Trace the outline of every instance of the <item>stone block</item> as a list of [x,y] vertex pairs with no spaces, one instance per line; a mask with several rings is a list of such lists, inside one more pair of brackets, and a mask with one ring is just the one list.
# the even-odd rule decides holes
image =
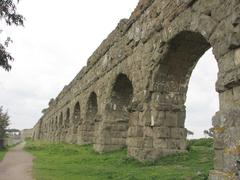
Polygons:
[[126,138],[111,138],[111,145],[126,145]]
[[234,87],[233,90],[233,98],[236,105],[239,106],[240,104],[240,86],[236,86],[238,87]]
[[153,138],[151,137],[144,137],[144,148],[153,148]]
[[187,135],[187,130],[184,128],[171,128],[171,138],[178,139],[186,139]]
[[229,174],[228,174],[221,171],[214,170],[210,171],[209,178],[209,180],[237,180],[237,177],[234,177]]
[[135,147],[128,146],[128,155],[137,159],[140,160],[138,155],[140,150],[139,148],[135,148]]
[[222,172],[223,168],[223,162],[224,164],[223,159],[223,150],[215,150],[214,165],[214,169],[217,170],[221,170]]
[[111,131],[127,131],[129,127],[128,128],[128,123],[117,123],[113,124],[113,126],[111,127]]
[[[232,153],[230,149],[230,152],[228,148],[223,154],[223,171],[226,172],[236,172],[236,165],[238,159],[239,161],[239,155],[238,155],[233,152]],[[231,150],[231,147],[230,148]]]
[[126,138],[127,136],[127,131],[112,131],[111,129],[110,136],[112,138]]
[[217,24],[217,23],[214,19],[207,15],[203,14],[196,14],[193,19],[191,26],[191,28],[193,31],[197,31],[201,32],[201,33],[205,38],[209,38],[209,37],[213,31]]
[[234,127],[226,127],[224,134],[224,136],[223,140],[226,146],[229,147],[235,146],[240,144],[240,127],[238,126]]
[[128,132],[128,136],[131,137],[142,137],[143,135],[143,127],[137,126],[135,127],[129,127]]
[[224,139],[223,134],[218,134],[218,136],[215,132],[215,134],[214,138],[215,136],[214,141],[214,149],[217,150],[223,150],[225,148],[225,144],[223,139],[223,137]]
[[234,90],[230,89],[225,91],[221,93],[220,94],[219,98],[220,96],[219,102],[220,100],[220,108],[222,111],[226,111],[233,108],[234,110],[235,106],[233,98],[234,97],[233,95],[233,91]]
[[177,127],[182,128],[186,127],[185,126],[186,112],[184,111],[179,111],[178,114]]
[[152,120],[151,125],[154,126],[159,126],[157,127],[164,125],[165,117],[165,113],[164,111],[152,110],[151,113],[151,122]]
[[168,139],[154,139],[153,142],[153,147],[159,149],[167,149],[168,147]]
[[239,48],[235,50],[234,53],[234,59],[235,65],[239,65],[240,63],[240,48]]
[[139,125],[147,126],[151,126],[151,114],[150,110],[147,110],[142,113],[140,113],[140,117],[139,121],[141,121],[139,123],[141,124]]
[[153,128],[151,127],[144,127],[144,131],[143,129],[144,133],[144,136],[147,137],[153,137],[154,132],[153,134]]
[[166,113],[165,126],[170,127],[177,127],[178,123],[178,113],[176,112],[171,111],[167,111]]
[[186,144],[187,144],[186,140],[179,140],[173,139],[169,139],[168,142],[168,149],[177,150],[186,150]]
[[137,126],[138,124],[139,116],[139,112],[131,112],[130,116],[129,125],[130,126]]
[[143,148],[144,146],[144,139],[142,138],[127,138],[127,145],[128,147]]
[[169,138],[171,134],[170,129],[171,128],[165,127],[154,127],[153,130],[154,135],[153,133],[154,138]]

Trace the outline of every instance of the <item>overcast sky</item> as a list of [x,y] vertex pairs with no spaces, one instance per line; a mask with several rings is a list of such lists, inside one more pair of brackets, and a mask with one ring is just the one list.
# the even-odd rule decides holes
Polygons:
[[[93,52],[107,36],[117,25],[120,19],[129,17],[139,0],[89,0],[85,1],[73,0],[21,0],[17,10],[26,17],[25,28],[16,27],[5,29],[5,35],[10,35],[14,42],[10,47],[9,50],[15,58],[12,69],[9,73],[0,68],[0,103],[8,110],[11,117],[11,127],[21,129],[33,127],[41,116],[41,110],[47,107],[50,98],[55,98],[65,85],[69,83],[86,63],[88,58]],[[211,127],[211,118],[218,108],[218,98],[214,86],[217,74],[217,65],[210,50],[200,61],[194,71],[190,82],[188,96],[186,105],[188,110],[187,114],[186,127],[190,130],[195,132],[195,137],[199,137],[203,136],[202,131]]]

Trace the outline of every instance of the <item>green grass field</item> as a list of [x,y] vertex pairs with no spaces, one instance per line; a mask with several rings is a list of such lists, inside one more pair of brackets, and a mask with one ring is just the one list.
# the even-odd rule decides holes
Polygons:
[[120,180],[184,180],[188,179],[195,180],[207,179],[209,170],[213,168],[213,155],[212,140],[208,139],[204,139],[202,140],[195,140],[190,142],[188,147],[189,151],[188,153],[169,156],[161,159],[155,162],[141,163],[131,158],[128,158],[126,150],[120,150],[112,153],[100,154],[94,152],[91,146],[85,146],[61,144],[49,144],[41,142],[36,142],[28,141],[25,148],[35,156],[33,171],[34,177],[38,180],[105,180],[109,179]]
[[7,150],[8,149],[1,149],[0,152],[0,161],[3,159],[5,154],[6,154]]

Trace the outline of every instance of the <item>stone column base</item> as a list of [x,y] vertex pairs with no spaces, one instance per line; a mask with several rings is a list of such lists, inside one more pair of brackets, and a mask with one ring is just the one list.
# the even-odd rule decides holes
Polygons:
[[147,161],[154,161],[160,159],[162,157],[170,155],[177,154],[185,153],[188,151],[184,150],[177,150],[169,149],[151,148],[140,148],[128,147],[128,155],[135,158],[136,159],[142,162]]
[[240,180],[240,177],[238,177],[232,174],[229,174],[214,170],[212,170],[211,172],[210,170],[209,179],[210,180]]
[[99,152],[100,153],[110,152],[118,150],[124,148],[124,146],[120,145],[112,145],[108,144],[110,145],[104,144],[94,144],[93,146],[95,151]]

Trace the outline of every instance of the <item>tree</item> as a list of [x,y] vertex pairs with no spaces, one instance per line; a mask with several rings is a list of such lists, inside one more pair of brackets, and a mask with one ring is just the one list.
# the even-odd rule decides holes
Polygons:
[[208,130],[204,130],[204,133],[205,135],[210,137],[210,138],[214,137],[214,133],[213,128],[212,128]]
[[[14,0],[0,0],[0,20],[2,20],[9,26],[14,25],[19,26],[23,26],[24,18],[23,16],[17,13],[17,9],[15,4],[19,2],[19,0],[16,0],[16,3],[14,3]],[[10,42],[12,42],[12,41],[9,36],[3,43],[0,43],[0,66],[6,70],[7,71],[9,71],[11,68],[11,64],[10,66],[9,61],[13,61],[14,59],[9,52],[7,52],[6,48],[7,48]],[[2,32],[1,28],[0,31],[1,32]]]
[[187,134],[188,136],[193,135],[195,134],[191,131],[187,129]]
[[0,105],[0,149],[3,148],[4,144],[3,138],[4,139],[6,135],[6,129],[9,125],[9,117],[8,112],[4,112],[3,109],[2,105],[1,107]]

